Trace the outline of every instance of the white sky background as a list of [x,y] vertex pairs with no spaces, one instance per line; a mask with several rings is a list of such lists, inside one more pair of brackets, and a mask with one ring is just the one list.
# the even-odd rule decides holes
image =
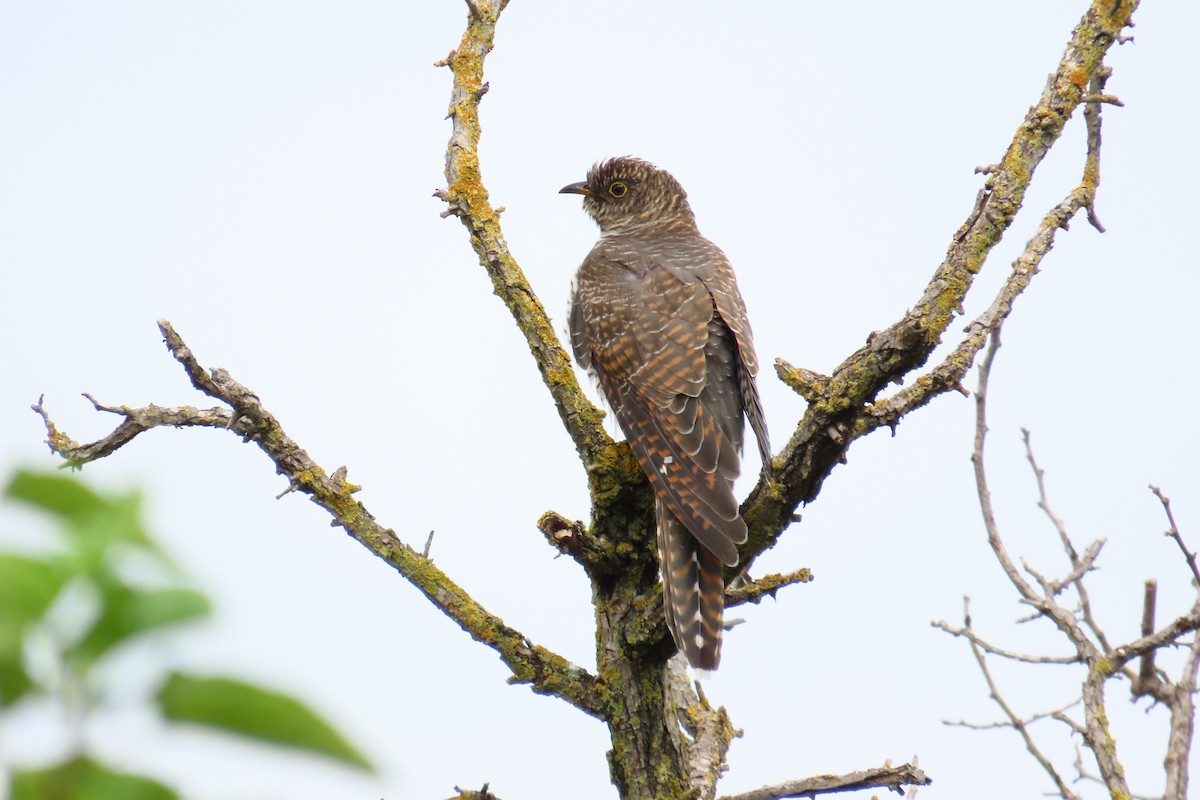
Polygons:
[[[53,418],[78,441],[100,437],[114,424],[78,395],[87,390],[106,403],[207,405],[162,346],[154,320],[170,318],[206,367],[223,366],[254,391],[327,470],[345,464],[374,515],[418,548],[432,528],[436,563],[511,626],[590,669],[595,664],[588,587],[579,566],[548,548],[533,523],[545,509],[587,518],[584,476],[523,343],[454,219],[439,219],[450,72],[431,66],[459,42],[466,6],[445,3],[0,3],[0,259],[6,279],[0,301],[0,467],[53,467],[32,402],[43,392]],[[570,278],[597,234],[574,198],[556,194],[598,158],[632,152],[668,168],[686,185],[703,231],[731,255],[751,314],[760,354],[826,372],[917,300],[983,181],[972,168],[997,161],[1054,67],[1085,5],[1082,0],[900,4],[563,2],[514,0],[501,20],[483,108],[483,173],[514,254],[561,329]],[[604,726],[557,701],[505,684],[506,669],[300,495],[272,499],[286,486],[260,451],[223,432],[158,430],[82,473],[105,488],[144,487],[153,529],[218,605],[214,622],[122,662],[119,697],[136,699],[157,662],[240,676],[296,692],[329,716],[383,768],[377,778],[163,726],[141,713],[109,714],[89,734],[106,761],[173,781],[192,798],[441,798],[488,781],[501,798],[610,798]],[[1198,287],[1195,245],[1197,3],[1166,0],[1137,12],[1136,43],[1112,50],[1110,88],[1127,106],[1105,109],[1099,235],[1080,216],[1059,241],[1008,324],[993,381],[989,470],[1010,549],[1055,576],[1067,572],[1052,530],[1039,516],[1018,429],[1030,427],[1054,503],[1080,544],[1108,537],[1091,596],[1112,640],[1136,637],[1144,579],[1160,579],[1160,622],[1188,607],[1189,575],[1146,483],[1162,485],[1192,546],[1200,547],[1191,333]],[[954,394],[859,443],[759,570],[813,569],[817,581],[744,609],[710,693],[743,729],[721,792],[918,757],[935,782],[919,798],[1032,798],[1051,788],[1011,731],[969,732],[940,721],[998,719],[966,644],[930,628],[932,618],[959,622],[966,593],[979,631],[1013,649],[1067,653],[1045,623],[1012,624],[1024,612],[986,547],[969,468],[973,402]],[[966,310],[980,312],[1042,214],[1077,183],[1085,138],[1079,114],[1039,172],[1016,225],[989,261]],[[1129,706],[1126,683],[1111,684],[1113,728],[1136,793],[1161,793],[1166,712]],[[1066,703],[1078,688],[1069,668],[992,665],[1010,701],[1026,715]],[[783,445],[805,405],[767,371],[760,382],[776,447]],[[3,767],[45,754],[53,736],[27,719],[0,727]],[[1069,773],[1073,750],[1062,727],[1042,722],[1033,730]],[[28,530],[32,518],[3,508],[0,531]]]

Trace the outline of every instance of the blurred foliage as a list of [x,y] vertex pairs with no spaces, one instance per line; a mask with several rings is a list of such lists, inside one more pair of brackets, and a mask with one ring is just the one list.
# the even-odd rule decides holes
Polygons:
[[[182,573],[154,543],[142,522],[142,500],[139,494],[98,494],[79,479],[64,474],[18,471],[6,487],[6,498],[50,515],[58,529],[56,540],[37,554],[0,552],[0,713],[14,713],[19,705],[49,698],[66,710],[66,738],[72,744],[64,762],[44,768],[12,771],[9,787],[10,800],[121,798],[155,800],[178,797],[174,791],[155,780],[114,771],[87,753],[85,724],[105,693],[98,667],[126,644],[146,641],[207,617],[212,609],[205,595],[186,586]],[[192,724],[326,756],[355,767],[370,770],[371,764],[325,721],[295,698],[236,680],[172,672],[162,680],[152,699],[153,707],[167,720]],[[30,657],[36,641],[40,658]]]

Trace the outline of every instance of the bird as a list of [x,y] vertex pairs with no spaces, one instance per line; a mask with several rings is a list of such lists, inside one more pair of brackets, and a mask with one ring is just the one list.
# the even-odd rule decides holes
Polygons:
[[747,528],[732,490],[740,470],[746,419],[756,438],[765,476],[770,477],[771,451],[764,413],[755,379],[759,368],[745,306],[730,262],[723,251],[700,233],[685,190],[670,173],[640,158],[622,155],[595,163],[582,181],[564,186],[559,192],[582,195],[585,212],[599,225],[600,236],[574,276],[568,312],[570,342],[577,362],[593,377],[648,478],[655,497],[656,528],[666,622],[676,644],[694,670],[710,672],[719,667],[724,626],[724,568],[739,564],[738,546],[747,540]]

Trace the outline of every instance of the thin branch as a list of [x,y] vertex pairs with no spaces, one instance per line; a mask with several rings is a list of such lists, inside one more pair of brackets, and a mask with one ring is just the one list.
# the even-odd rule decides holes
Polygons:
[[1169,500],[1157,486],[1149,485],[1150,489],[1159,500],[1162,505],[1170,526],[1166,534],[1172,537],[1181,551],[1198,584],[1200,584],[1200,569],[1197,565],[1197,558],[1195,553],[1189,550],[1180,533],[1172,512]]
[[[803,568],[787,574],[770,574],[755,580],[744,580],[726,589],[725,608],[729,609],[747,603],[758,604],[765,595],[774,598],[779,590],[788,586],[813,581],[813,575],[809,569]],[[644,598],[644,603],[634,609],[634,616],[626,635],[631,643],[640,644],[667,637],[668,633],[663,621],[663,595],[657,586],[654,591]],[[727,628],[732,625],[727,620]]]
[[974,446],[971,458],[975,474],[978,498],[990,546],[1009,579],[1023,599],[1038,607],[1039,597],[1030,584],[1022,577],[1013,560],[1008,554],[1000,535],[994,512],[984,464],[984,451],[988,429],[986,421],[987,386],[995,356],[1001,345],[1000,327],[991,332],[991,342],[979,369],[978,386],[976,393],[976,428]]
[[[1188,792],[1190,754],[1194,739],[1195,713],[1194,695],[1197,690],[1197,675],[1200,670],[1200,635],[1193,637],[1180,678],[1174,685],[1162,680],[1156,673],[1153,662],[1155,647],[1144,653],[1136,688],[1169,706],[1170,721],[1166,756],[1164,762],[1166,777],[1164,800],[1186,800]],[[1200,622],[1200,573],[1197,569],[1196,556],[1186,545],[1174,518],[1169,499],[1157,486],[1151,485],[1150,489],[1160,501],[1169,523],[1167,534],[1173,538],[1196,579],[1197,598],[1190,615],[1193,620]],[[1147,581],[1142,630],[1142,642],[1150,639],[1154,624],[1154,608],[1155,586],[1154,581]]]
[[254,432],[252,422],[243,418],[239,420],[231,410],[223,408],[198,409],[190,406],[164,407],[152,404],[144,407],[112,406],[102,404],[89,394],[82,395],[89,400],[97,410],[119,415],[125,418],[111,433],[93,442],[81,444],[59,431],[44,407],[42,397],[30,407],[42,417],[47,433],[47,444],[52,452],[65,459],[70,467],[80,467],[87,463],[110,455],[142,433],[160,427],[208,427],[232,430],[247,438]]
[[1102,67],[1091,76],[1089,89],[1091,93],[1082,100],[1086,103],[1084,116],[1087,132],[1087,157],[1085,163],[1084,177],[1080,193],[1083,197],[1089,223],[1101,234],[1107,230],[1100,222],[1095,212],[1095,197],[1100,178],[1101,120],[1101,107],[1105,103],[1120,107],[1124,105],[1120,100],[1113,96],[1104,94],[1105,85],[1112,72],[1110,67]]
[[263,450],[289,482],[289,489],[302,492],[333,516],[332,525],[340,527],[383,560],[387,562],[475,640],[495,649],[513,674],[510,682],[530,684],[534,692],[557,696],[593,716],[604,718],[604,704],[593,675],[545,648],[531,643],[524,635],[490,613],[419,552],[402,542],[392,530],[382,527],[353,495],[362,488],[346,481],[344,467],[328,474],[287,433],[254,393],[233,379],[224,369],[205,370],[167,320],[158,321],[169,350],[201,392],[229,405],[230,409],[197,410],[186,407],[166,409],[153,405],[142,408],[104,406],[93,401],[98,410],[120,414],[125,419],[111,434],[96,442],[80,445],[58,431],[40,402],[34,407],[46,423],[50,448],[70,464],[78,466],[110,454],[143,432],[165,425],[177,427],[221,427],[234,431]]
[[800,583],[807,583],[813,581],[813,573],[807,568],[803,568],[787,574],[772,573],[757,579],[746,580],[735,588],[727,589],[726,593],[725,608],[731,608],[746,603],[758,604],[764,596],[769,596],[774,599],[778,591],[782,588]]
[[957,637],[965,638],[986,652],[1017,662],[1039,664],[1080,664],[1081,660],[1078,654],[1071,656],[1041,656],[1021,653],[998,647],[981,638],[969,627],[955,627],[942,620],[931,621],[931,626]]
[[[1052,763],[1041,751],[1033,739],[1024,720],[1015,713],[1002,696],[987,666],[986,657],[978,644],[972,639],[969,646],[988,687],[990,697],[1000,708],[1012,728],[1020,735],[1028,751],[1053,781],[1061,797],[1065,800],[1079,800],[1078,795],[1071,791]],[[970,627],[969,608],[969,600],[964,597],[964,627]],[[989,349],[989,360],[994,355],[995,347]]]
[[[980,507],[983,516],[989,544],[1008,577],[1023,599],[1048,617],[1073,644],[1081,661],[1086,662],[1088,669],[1082,691],[1084,710],[1083,739],[1092,752],[1110,792],[1127,796],[1130,792],[1117,753],[1116,743],[1109,729],[1103,688],[1105,680],[1125,663],[1118,656],[1105,654],[1089,639],[1072,613],[1057,603],[1051,586],[1047,586],[1043,595],[1039,596],[1020,574],[1004,546],[995,516],[984,464],[984,447],[987,433],[986,412],[987,387],[996,354],[1000,345],[998,328],[980,367],[978,388],[976,392],[976,431],[972,458]],[[1063,798],[1073,797],[1061,779],[1040,753],[1035,753],[1027,732],[1018,728],[1031,753],[1050,773]],[[973,642],[972,649],[983,669],[982,654]],[[989,678],[989,688],[996,694]],[[1006,715],[1015,717],[1006,709]]]
[[1038,464],[1032,448],[1030,431],[1022,427],[1021,431],[1027,459],[1035,476],[1039,497],[1038,506],[1051,522],[1059,536],[1060,541],[1072,566],[1072,576],[1065,580],[1060,585],[1073,584],[1079,597],[1081,614],[1085,623],[1095,636],[1102,650],[1106,652],[1111,649],[1107,638],[1095,620],[1086,588],[1082,580],[1083,575],[1091,569],[1099,548],[1094,544],[1096,551],[1087,558],[1081,560],[1062,520],[1054,512],[1050,506],[1045,484],[1045,473]]
[[[1074,782],[1086,781],[1104,786],[1104,781],[1099,777],[1089,772],[1083,764],[1082,753],[1076,746],[1076,758],[1073,764],[1077,772],[1077,776]],[[1133,794],[1128,797],[1128,800],[1165,800],[1165,798],[1154,796]]]
[[719,800],[783,800],[787,798],[813,797],[819,794],[846,792],[874,788],[884,788],[903,794],[903,786],[922,786],[931,784],[932,780],[915,764],[905,764],[897,767],[886,766],[840,775],[822,775],[761,788],[740,794],[723,796]]
[[[1081,698],[1077,698],[1071,702],[1053,711],[1038,713],[1022,720],[1026,726],[1047,719],[1063,722],[1077,732],[1083,732],[1081,728],[1065,713],[1081,702]],[[1006,720],[988,723],[974,723],[963,720],[943,720],[943,724],[952,727],[961,727],[976,730],[990,730],[1013,727],[1011,721]]]
[[1163,628],[1148,636],[1144,636],[1133,642],[1117,646],[1106,658],[1108,668],[1118,668],[1133,660],[1146,654],[1152,650],[1175,644],[1182,635],[1200,629],[1200,615],[1195,608],[1189,613],[1179,617]]

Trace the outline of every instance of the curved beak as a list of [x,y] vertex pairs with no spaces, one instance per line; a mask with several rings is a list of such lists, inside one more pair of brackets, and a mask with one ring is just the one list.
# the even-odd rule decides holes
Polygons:
[[589,196],[593,193],[588,188],[586,182],[578,182],[565,186],[559,190],[559,193],[569,193]]

